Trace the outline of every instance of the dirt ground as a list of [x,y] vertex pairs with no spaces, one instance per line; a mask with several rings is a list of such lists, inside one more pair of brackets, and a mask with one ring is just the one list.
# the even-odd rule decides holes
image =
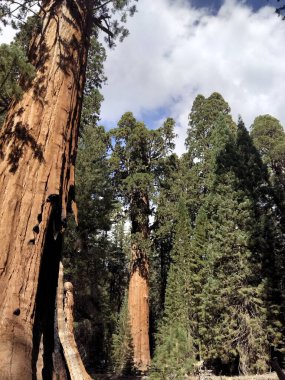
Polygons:
[[262,375],[258,375],[240,376],[233,377],[223,376],[210,376],[210,379],[215,380],[274,380],[278,379],[278,378],[275,372],[270,372],[272,373],[267,373]]
[[[225,376],[203,375],[199,377],[200,376],[194,376],[185,378],[185,380],[278,380],[278,378],[275,372],[270,372],[272,373],[268,373],[261,375],[239,376],[232,377],[226,376]],[[95,379],[98,380],[148,380],[148,376],[140,377],[123,377],[119,378],[111,375],[103,374],[96,374]]]

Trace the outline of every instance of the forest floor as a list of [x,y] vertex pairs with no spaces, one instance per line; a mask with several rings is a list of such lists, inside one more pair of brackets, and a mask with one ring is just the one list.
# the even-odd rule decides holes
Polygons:
[[275,372],[271,372],[269,373],[268,373],[260,375],[256,375],[238,376],[217,376],[211,375],[203,377],[204,376],[196,377],[192,377],[193,380],[195,379],[206,380],[278,380],[278,378]]
[[[206,375],[196,376],[186,377],[185,380],[278,380],[278,378],[275,372],[271,372],[265,374],[259,375],[237,376],[226,376]],[[125,376],[127,377],[117,377],[113,375],[101,374],[97,374],[95,377],[96,380],[146,380],[150,379],[146,376],[140,377]]]

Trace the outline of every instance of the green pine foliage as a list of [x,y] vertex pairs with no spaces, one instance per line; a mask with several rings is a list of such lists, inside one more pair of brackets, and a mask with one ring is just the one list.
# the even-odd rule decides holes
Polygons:
[[11,101],[20,99],[25,90],[34,76],[34,67],[29,63],[25,53],[18,44],[13,43],[9,45],[5,44],[0,44],[0,124],[2,124],[7,110]]
[[[268,370],[268,362],[272,349],[282,351],[284,331],[283,327],[281,281],[280,268],[283,268],[284,237],[278,204],[272,182],[263,162],[241,119],[236,127],[232,120],[229,107],[219,94],[215,93],[207,99],[199,95],[194,103],[190,117],[190,128],[187,140],[188,151],[178,162],[176,175],[170,174],[159,192],[154,234],[157,251],[170,260],[164,275],[166,279],[165,302],[160,303],[164,313],[159,322],[151,378],[185,378],[185,373],[195,373],[195,360],[199,360],[205,367],[224,374],[250,374],[263,373]],[[184,352],[176,342],[178,335],[183,348],[188,347],[189,371],[185,370],[187,359],[180,361]],[[182,193],[184,198],[184,206],[189,213],[183,214],[177,207]],[[182,226],[189,231],[187,239],[183,239]],[[163,277],[157,269],[157,276]],[[176,319],[176,309],[180,312]],[[184,289],[187,282],[188,290]]]
[[153,361],[150,378],[152,380],[169,380],[173,379],[182,380],[184,379],[193,372],[194,361],[193,354],[193,347],[191,335],[187,333],[187,329],[181,320],[177,320],[175,324],[174,323],[166,329],[163,333],[162,341],[160,341],[158,337],[157,345],[158,345]]
[[[201,272],[202,288],[200,305],[198,309],[199,337],[201,341],[201,356],[209,365],[221,367],[229,373],[263,373],[269,368],[267,363],[271,346],[277,345],[281,338],[280,325],[268,315],[268,302],[270,298],[270,279],[264,269],[268,254],[266,249],[264,212],[271,206],[265,204],[266,196],[266,179],[263,166],[242,122],[240,120],[236,137],[225,119],[221,118],[212,132],[211,171],[208,193],[200,210],[196,228],[204,238],[199,248],[204,262]],[[279,305],[270,305],[275,309]]]
[[207,179],[211,169],[209,166],[209,156],[212,148],[211,139],[212,130],[219,117],[223,116],[234,131],[235,125],[230,114],[230,107],[220,94],[215,92],[207,98],[199,94],[194,101],[189,117],[189,126],[186,141],[187,152],[183,158],[185,169],[185,176],[188,186],[187,190],[189,210],[191,216],[191,220],[193,224],[203,201],[204,197],[207,192]]
[[[149,130],[144,123],[137,121],[131,112],[128,112],[123,115],[118,124],[118,128],[112,129],[109,133],[111,138],[110,143],[110,147],[112,152],[110,162],[114,176],[114,185],[117,186],[121,196],[127,203],[134,197],[140,193],[144,193],[151,197],[155,195],[161,177],[164,173],[164,159],[171,151],[174,147],[173,141],[174,135],[173,131],[174,125],[173,119],[167,119],[163,126],[155,130]],[[141,210],[135,208],[140,207],[133,202],[134,214],[139,214]]]
[[196,355],[193,342],[192,331],[193,327],[189,322],[189,314],[192,312],[194,284],[196,279],[195,273],[196,265],[190,252],[190,240],[191,234],[190,223],[187,209],[185,205],[185,201],[181,198],[176,206],[178,219],[173,246],[171,253],[172,262],[168,274],[165,297],[164,314],[159,326],[158,332],[156,335],[156,348],[152,366],[152,379],[182,379],[193,372],[195,359]]
[[85,127],[97,125],[100,119],[100,114],[101,104],[104,99],[100,92],[101,86],[105,83],[107,79],[104,74],[104,63],[106,59],[106,52],[102,44],[98,40],[96,34],[91,37],[87,63],[86,74],[86,81],[84,89],[84,98],[81,118],[80,129],[81,135]]
[[[284,287],[285,259],[284,255],[285,245],[285,179],[284,175],[285,163],[285,135],[284,130],[279,121],[275,118],[269,115],[263,115],[256,118],[251,128],[251,137],[258,151],[269,174],[269,183],[271,188],[272,196],[274,200],[274,206],[270,210],[266,210],[266,216],[271,212],[271,217],[270,224],[265,226],[266,231],[271,233],[270,254],[267,259],[266,266],[266,270],[270,278],[271,296],[271,302],[270,309],[272,315],[273,313],[279,324],[284,325],[284,314],[280,314],[280,310],[271,304],[276,304],[281,306],[281,310],[284,310],[285,301],[284,300]],[[284,342],[278,346],[284,352]]]
[[[199,94],[194,102],[189,118],[189,127],[186,143],[188,152],[180,158],[173,154],[174,120],[168,119],[158,130],[150,130],[130,113],[123,115],[116,129],[106,132],[103,127],[98,126],[102,96],[99,90],[105,79],[103,69],[105,51],[97,39],[98,31],[94,31],[91,40],[76,169],[76,196],[79,209],[79,227],[70,217],[64,251],[65,278],[73,283],[75,288],[75,335],[86,366],[90,372],[111,370],[120,376],[134,374],[132,342],[129,321],[126,291],[128,279],[131,233],[126,229],[127,221],[132,220],[132,235],[150,256],[150,301],[151,305],[150,328],[153,356],[150,378],[154,380],[183,379],[188,375],[194,375],[197,361],[203,362],[205,367],[221,374],[257,374],[266,372],[272,349],[282,358],[284,349],[285,211],[285,132],[279,121],[270,115],[256,117],[249,134],[241,120],[236,127],[230,114],[230,107],[220,94],[214,92],[208,99]],[[25,56],[32,33],[37,26],[38,19],[31,17],[11,45],[0,45],[0,126],[11,101],[20,99],[34,76],[34,69]],[[148,228],[148,240],[142,239],[141,226]],[[144,209],[141,200],[145,195],[148,201]],[[154,219],[153,224],[148,223],[151,215]]]
[[224,116],[229,124],[233,124],[233,122],[230,113],[230,108],[228,104],[219,93],[215,92],[206,98],[202,95],[198,95],[194,101],[189,118],[189,127],[185,145],[189,148],[189,154],[192,159],[203,161],[205,158],[206,151],[211,147],[210,141],[212,129],[221,115]]
[[112,336],[112,356],[113,370],[116,374],[120,376],[134,374],[135,370],[133,360],[133,346],[131,333],[130,320],[128,310],[128,297],[126,292],[118,318],[115,332]]
[[144,123],[136,121],[132,113],[128,112],[123,115],[118,124],[118,128],[113,129],[109,132],[110,138],[110,148],[111,152],[110,161],[110,166],[112,170],[112,178],[117,198],[120,200],[127,211],[131,224],[131,232],[132,242],[138,244],[146,256],[149,257],[150,247],[151,243],[149,238],[150,232],[149,218],[152,214],[153,210],[151,206],[155,201],[156,196],[159,190],[161,182],[166,173],[166,164],[165,157],[169,156],[174,146],[173,141],[174,135],[173,131],[174,125],[173,119],[167,119],[162,126],[156,130],[149,130]]
[[256,147],[260,153],[264,161],[269,167],[272,172],[276,174],[280,172],[280,166],[283,161],[284,163],[285,139],[285,135],[283,127],[277,119],[269,115],[261,115],[256,118],[251,128],[251,136],[253,140]]
[[[136,11],[136,5],[133,3],[138,0],[112,0],[104,2],[97,1],[85,3],[88,9],[88,13],[90,17],[89,22],[89,37],[98,36],[98,31],[105,32],[105,38],[111,48],[114,46],[117,38],[121,42],[129,34],[128,30],[125,26],[128,16],[133,16]],[[2,30],[2,26],[10,25],[15,29],[23,29],[30,19],[30,15],[35,15],[35,10],[43,8],[37,0],[23,0],[20,2],[16,0],[1,0],[0,7],[0,31]]]
[[176,203],[180,196],[180,191],[178,188],[181,175],[180,160],[174,153],[164,159],[164,175],[160,177],[159,187],[159,191],[154,198],[154,204],[156,205],[154,217],[155,217],[153,225],[151,226],[153,243],[151,255],[150,277],[152,317],[153,321],[151,326],[152,331],[156,331],[164,306],[167,277],[171,261],[171,252],[173,245],[176,224],[178,219]]
[[[285,151],[285,135],[283,127],[277,119],[269,115],[263,115],[257,117],[251,127],[251,136],[255,145],[261,156],[263,161],[266,166],[270,176],[270,181],[274,191],[275,200],[280,210],[282,218],[285,219]],[[281,222],[284,223],[284,220]]]
[[122,303],[127,281],[127,267],[128,263],[124,244],[125,234],[122,230],[120,220],[114,222],[118,213],[115,199],[114,190],[111,185],[110,170],[107,157],[108,144],[108,137],[103,127],[94,127],[90,126],[85,128],[79,146],[76,171],[77,185],[76,191],[79,211],[78,216],[79,224],[77,228],[72,220],[72,215],[69,219],[69,228],[65,237],[64,259],[65,273],[65,278],[74,284],[75,292],[75,318],[76,324],[75,333],[78,345],[82,348],[85,358],[86,368],[106,371],[111,365],[111,338],[115,328],[118,311]]

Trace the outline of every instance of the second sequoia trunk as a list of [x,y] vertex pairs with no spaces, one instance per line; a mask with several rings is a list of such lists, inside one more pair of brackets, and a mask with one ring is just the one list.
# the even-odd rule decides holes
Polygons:
[[149,322],[149,279],[148,254],[147,256],[149,237],[149,224],[148,220],[149,210],[149,201],[147,196],[139,192],[133,195],[130,207],[131,209],[132,236],[131,255],[131,267],[128,297],[128,301],[132,340],[134,352],[134,365],[137,370],[144,373],[150,366]]
[[128,304],[133,350],[133,359],[134,367],[140,372],[145,372],[150,366],[149,314],[149,272],[148,253],[150,249],[150,236],[149,217],[152,213],[150,203],[157,192],[161,181],[166,172],[166,157],[174,147],[173,142],[174,135],[173,133],[174,123],[173,119],[167,119],[161,128],[154,130],[148,130],[144,123],[136,121],[132,113],[126,112],[118,123],[118,127],[109,132],[111,151],[110,164],[113,171],[112,177],[118,192],[118,198],[128,205],[131,228],[131,265],[128,298]]
[[[42,1],[41,20],[41,30],[32,42],[31,49],[32,61],[36,68],[36,76],[29,90],[25,92],[22,100],[12,105],[1,131],[0,140],[0,296],[0,379],[5,380],[30,380],[34,378],[37,358],[35,354],[39,349],[41,339],[37,339],[35,335],[44,334],[47,327],[41,317],[35,327],[35,318],[42,314],[39,308],[48,306],[48,300],[39,299],[44,296],[54,298],[59,261],[61,233],[65,226],[67,207],[73,203],[74,171],[79,120],[81,108],[88,44],[87,2],[82,0],[47,1]],[[43,335],[44,362],[49,363],[51,359],[51,346]],[[45,250],[45,261],[42,254]]]

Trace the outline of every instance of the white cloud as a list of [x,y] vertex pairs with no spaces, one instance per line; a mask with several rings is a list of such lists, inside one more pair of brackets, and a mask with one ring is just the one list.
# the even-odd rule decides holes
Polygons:
[[265,7],[254,13],[246,6],[233,0],[226,0],[216,17],[205,10],[192,9],[187,1],[154,0],[156,1],[140,0],[138,4],[139,11],[128,24],[131,33],[129,37],[113,51],[109,51],[106,66],[109,85],[104,88],[105,101],[102,108],[102,123],[115,123],[125,111],[133,111],[139,119],[147,112],[152,112],[158,109],[167,109],[166,113],[175,118],[178,124],[177,131],[179,135],[177,150],[182,152],[187,125],[187,117],[195,97],[199,93],[209,96],[213,91],[219,91],[230,104],[235,119],[240,113],[249,127],[253,120],[259,114],[269,113],[280,119],[285,125],[285,107],[283,97],[285,90],[285,50],[283,46],[285,25],[274,13],[273,8]]
[[8,25],[1,31],[0,36],[0,44],[5,43],[7,44],[11,42],[13,39],[16,33],[15,29]]

